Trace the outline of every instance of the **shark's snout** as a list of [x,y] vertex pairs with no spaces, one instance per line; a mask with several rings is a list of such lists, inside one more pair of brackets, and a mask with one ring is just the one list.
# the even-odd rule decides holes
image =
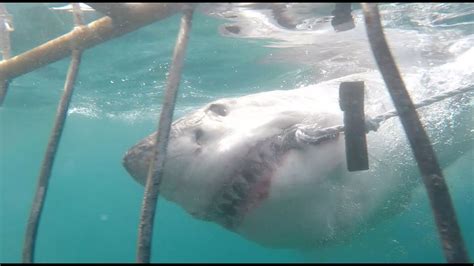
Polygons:
[[122,164],[129,174],[138,182],[143,185],[145,185],[148,172],[149,166],[150,161],[153,155],[152,145],[150,136],[149,136],[128,150],[124,156],[122,160]]

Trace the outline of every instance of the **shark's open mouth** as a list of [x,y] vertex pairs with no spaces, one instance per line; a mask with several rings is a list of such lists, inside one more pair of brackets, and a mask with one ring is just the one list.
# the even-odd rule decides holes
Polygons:
[[284,158],[286,153],[290,150],[289,145],[282,145],[281,141],[276,140],[277,137],[272,137],[258,143],[253,147],[249,151],[236,166],[229,179],[215,195],[211,201],[211,203],[202,219],[215,221],[228,229],[233,230],[240,224],[246,213],[253,209],[263,200],[268,197],[272,174]]
[[[258,142],[248,149],[247,153],[239,156],[233,163],[233,169],[230,173],[222,177],[226,179],[217,191],[211,196],[207,207],[192,211],[188,210],[195,218],[215,222],[230,230],[234,230],[239,227],[246,215],[260,204],[264,200],[269,196],[272,178],[275,174],[276,170],[281,167],[290,150],[305,148],[295,141],[295,136],[288,132],[296,133],[292,125],[278,134],[267,138]],[[136,145],[125,154],[123,164],[129,173],[139,182],[144,186],[147,173],[148,165],[148,160],[152,155],[152,139],[156,135],[151,135],[144,140]],[[336,136],[331,135],[328,137],[323,137],[318,141],[311,142],[311,146],[317,145],[334,139]]]
[[[289,151],[293,149],[299,149],[303,147],[295,141],[294,134],[295,132],[293,127],[289,127],[280,134],[268,138],[259,142],[251,148],[247,154],[237,163],[234,171],[222,187],[214,196],[208,208],[200,218],[202,219],[214,221],[231,230],[235,229],[242,221],[246,214],[254,208],[261,202],[268,197],[272,177],[285,159]],[[318,139],[311,142],[312,146],[331,141],[337,138],[338,133],[323,136]]]

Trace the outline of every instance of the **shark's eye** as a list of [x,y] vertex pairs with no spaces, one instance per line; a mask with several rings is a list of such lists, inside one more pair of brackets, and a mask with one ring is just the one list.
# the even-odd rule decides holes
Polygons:
[[217,114],[221,116],[226,116],[228,113],[228,111],[225,105],[221,104],[211,104],[208,109],[209,110],[216,114]]
[[230,26],[225,26],[225,29],[230,32],[236,34],[238,34],[240,31],[240,27],[238,26],[232,25],[228,25]]
[[203,130],[198,128],[198,130],[197,128],[194,132],[195,135],[195,139],[196,143],[201,144],[201,139],[204,133]]

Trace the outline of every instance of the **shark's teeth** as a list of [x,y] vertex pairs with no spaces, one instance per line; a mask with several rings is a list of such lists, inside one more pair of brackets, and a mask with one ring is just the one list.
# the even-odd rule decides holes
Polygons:
[[[227,184],[227,188],[224,191],[219,198],[219,202],[230,201],[234,202],[232,203],[237,203],[243,200],[248,194],[251,187],[251,183],[254,183],[248,181],[249,178],[244,178],[244,176],[239,174],[240,175],[238,175],[232,179],[232,183],[228,185]],[[251,179],[256,181],[257,179],[255,176],[251,176],[253,177],[249,179]]]
[[232,185],[223,195],[223,196],[225,195],[229,198],[231,198],[233,202],[240,201],[242,200],[243,196],[236,192]]
[[233,216],[237,213],[235,206],[231,204],[221,204],[217,206],[217,209],[221,214]]
[[244,217],[249,205],[255,205],[255,200],[260,200],[259,196],[255,199],[255,195],[251,195],[253,187],[262,182],[264,182],[264,178],[268,173],[272,171],[273,166],[286,151],[272,144],[275,140],[270,138],[256,145],[244,158],[241,163],[229,177],[226,181],[222,188],[215,196],[206,214],[206,219],[214,221],[224,226],[229,229],[235,229]]
[[244,198],[248,193],[249,188],[250,188],[248,184],[247,184],[244,178],[240,176],[238,179],[239,179],[237,182],[233,183],[232,188],[235,193],[240,197],[238,198]]
[[251,183],[256,182],[257,178],[251,171],[244,171],[242,172],[242,176],[247,182]]
[[[252,183],[248,182],[248,178],[244,178],[240,173],[232,179],[230,184],[228,184],[216,201],[215,205],[214,210],[216,214],[222,217],[226,217],[227,223],[234,219],[237,214],[237,210],[249,193]],[[258,179],[254,176],[252,176],[253,181]]]
[[237,198],[232,197],[234,196],[229,193],[223,193],[220,199],[221,202],[225,202],[228,203],[226,202],[230,203],[236,199]]

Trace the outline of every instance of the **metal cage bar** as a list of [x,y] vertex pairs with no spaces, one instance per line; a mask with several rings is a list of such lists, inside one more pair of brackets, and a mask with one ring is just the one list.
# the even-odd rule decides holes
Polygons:
[[110,17],[114,20],[116,20],[120,21],[129,16],[130,8],[126,4],[120,3],[93,3],[88,2],[84,3],[91,7],[95,10],[105,15]]
[[179,11],[188,4],[170,3],[148,3],[130,8],[126,16],[122,19],[122,23],[115,23],[112,18],[107,16],[90,23],[82,27],[77,27],[70,32],[19,55],[0,62],[0,81],[8,81],[14,78],[30,72],[71,55],[73,48],[70,44],[74,44],[84,50],[99,44],[118,37],[159,20],[169,17]]
[[137,250],[137,263],[149,263],[151,256],[151,250],[153,231],[153,225],[160,185],[166,159],[167,148],[173,115],[180,79],[185,53],[190,31],[193,9],[189,9],[184,11],[178,36],[169,73],[162,109],[159,120],[157,136],[155,140],[152,158],[150,162],[144,194],[140,219]]
[[[6,8],[4,3],[0,3],[0,47],[2,55],[2,60],[8,60],[11,56],[10,32],[14,30],[12,23],[12,16],[8,12]],[[0,80],[0,106],[1,106],[7,93],[9,84],[8,80]]]
[[386,40],[384,34],[377,5],[372,3],[365,3],[362,5],[364,14],[367,33],[371,49],[401,121],[413,152],[422,176],[423,182],[427,191],[445,256],[448,263],[470,262],[468,256],[457,220],[455,212],[446,182],[445,181],[435,153],[428,136],[419,118],[414,105],[408,93],[395,62],[392,56]]
[[[64,87],[64,91],[58,107],[52,132],[50,136],[46,152],[42,163],[35,195],[27,224],[24,244],[23,249],[22,258],[24,263],[32,263],[34,260],[34,254],[38,228],[48,189],[51,174],[56,154],[64,127],[68,110],[74,90],[75,81],[78,73],[81,60],[82,50],[76,47],[72,51],[72,56]],[[73,4],[75,27],[81,26],[83,22],[78,4]]]

